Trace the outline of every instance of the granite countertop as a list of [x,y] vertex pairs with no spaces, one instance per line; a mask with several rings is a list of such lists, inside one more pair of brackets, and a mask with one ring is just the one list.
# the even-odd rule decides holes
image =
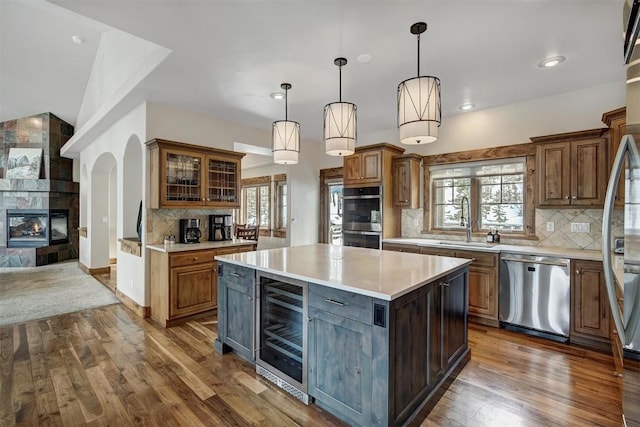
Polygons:
[[440,257],[363,248],[338,246],[325,244],[311,245],[264,250],[227,255],[216,256],[217,260],[248,267],[279,275],[390,301],[408,293],[461,267],[469,264],[471,260],[447,257]]
[[388,239],[383,239],[383,243],[387,243],[413,245],[436,248],[449,248],[496,253],[504,252],[522,254],[554,256],[585,260],[602,261],[602,252],[594,250],[574,249],[569,249],[553,247],[496,244],[477,242],[448,241],[416,238],[392,238]]
[[239,246],[253,244],[257,244],[257,241],[253,240],[239,239],[232,239],[234,240],[216,241],[204,241],[200,243],[184,244],[178,243],[167,245],[162,244],[156,245],[146,245],[146,248],[156,251],[170,253],[209,249],[216,249],[234,246]]

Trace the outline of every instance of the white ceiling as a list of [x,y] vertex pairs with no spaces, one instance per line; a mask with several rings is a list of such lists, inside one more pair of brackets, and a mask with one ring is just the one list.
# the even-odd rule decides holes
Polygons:
[[[50,111],[68,122],[75,124],[101,32],[113,27],[171,49],[173,54],[143,81],[141,91],[148,100],[170,103],[221,118],[268,129],[272,121],[284,119],[284,102],[271,99],[269,93],[279,91],[281,82],[289,82],[294,86],[289,93],[289,119],[301,122],[302,139],[322,140],[322,113],[324,105],[338,100],[338,69],[332,61],[342,55],[350,61],[343,69],[343,100],[358,104],[358,131],[361,135],[395,128],[397,83],[416,75],[416,37],[409,33],[410,24],[425,20],[429,27],[421,41],[421,74],[438,76],[442,82],[443,127],[448,116],[462,113],[457,106],[469,101],[484,109],[613,82],[624,81],[625,68],[622,62],[622,0],[344,0],[238,1],[190,0],[86,0],[46,2],[42,0],[0,0],[0,121]],[[535,66],[543,57],[564,55],[568,59],[555,69],[542,69]],[[355,59],[361,54],[372,54],[372,62],[360,63]],[[80,45],[72,44],[71,35],[80,34],[86,42]]]

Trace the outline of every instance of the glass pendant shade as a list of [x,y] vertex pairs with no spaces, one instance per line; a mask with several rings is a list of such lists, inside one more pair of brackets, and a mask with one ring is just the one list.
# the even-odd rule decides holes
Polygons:
[[285,120],[281,121],[274,121],[272,127],[272,149],[274,162],[278,164],[297,164],[300,147],[300,124],[297,122]]
[[355,104],[346,102],[336,102],[328,104],[324,107],[324,137],[326,154],[333,156],[348,156],[354,154],[357,137],[357,118],[356,114],[357,108]]
[[401,143],[410,145],[430,143],[436,141],[438,137],[438,130],[441,120],[440,81],[437,77],[423,76],[406,80],[398,85],[398,125]]

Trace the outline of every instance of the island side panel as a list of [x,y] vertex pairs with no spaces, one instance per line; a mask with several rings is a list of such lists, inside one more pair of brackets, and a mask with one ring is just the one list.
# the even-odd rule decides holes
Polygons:
[[457,374],[459,365],[463,366],[468,359],[467,327],[468,267],[463,267],[445,277],[434,281],[390,303],[389,351],[389,408],[388,425],[396,425],[420,419],[427,414],[436,403],[450,382]]

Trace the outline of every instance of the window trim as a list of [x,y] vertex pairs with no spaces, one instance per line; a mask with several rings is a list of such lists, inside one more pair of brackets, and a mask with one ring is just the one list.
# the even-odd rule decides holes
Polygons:
[[[464,230],[454,229],[447,230],[443,229],[434,229],[432,220],[433,195],[431,187],[431,176],[430,167],[438,165],[451,165],[459,163],[474,162],[484,159],[488,160],[509,159],[520,157],[525,157],[525,193],[524,197],[525,221],[523,233],[509,233],[508,236],[524,239],[537,239],[535,232],[535,183],[536,145],[531,143],[513,145],[434,155],[423,157],[423,198],[425,202],[423,208],[423,227],[422,234],[445,234],[458,235],[464,233]],[[473,218],[478,218],[477,213],[473,209],[478,209],[477,204],[473,204],[472,212]],[[485,232],[479,232],[477,228],[472,231],[474,236],[482,236]],[[471,191],[479,191],[472,186]]]
[[[269,200],[272,204],[271,195],[272,195],[271,188],[271,176],[262,176],[260,177],[242,179],[241,184],[241,190],[242,198],[240,216],[241,220],[245,223],[247,223],[246,213],[246,188],[252,188],[267,187]],[[272,219],[271,206],[269,206],[268,219],[268,225],[265,227],[260,224],[257,224],[260,231],[260,235],[266,235],[270,234],[272,226]],[[261,209],[260,208],[260,201],[258,196],[257,202],[257,217],[259,218]]]
[[[287,198],[289,197],[288,192],[287,174],[279,174],[273,176],[274,188],[274,194],[273,205],[274,209],[273,226],[273,237],[286,238],[287,228],[286,223],[284,227],[278,227],[281,213],[281,207],[280,203],[281,195],[281,186],[287,186]],[[288,215],[288,202],[286,208]]]

